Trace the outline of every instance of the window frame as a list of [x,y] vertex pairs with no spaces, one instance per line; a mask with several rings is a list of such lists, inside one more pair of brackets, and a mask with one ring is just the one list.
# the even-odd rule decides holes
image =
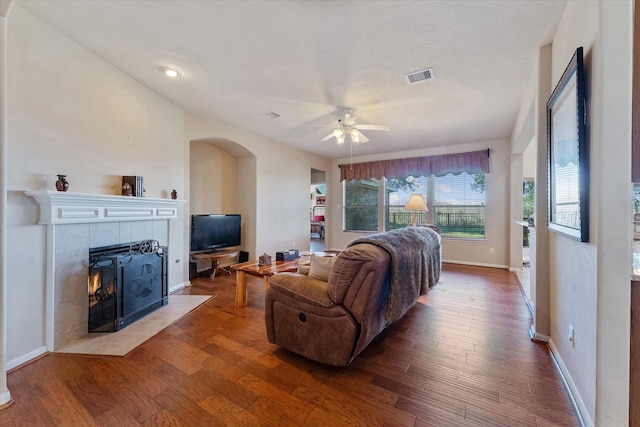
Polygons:
[[[387,216],[390,205],[388,203],[387,178],[377,181],[378,186],[377,209],[377,221],[378,225],[376,230],[368,230],[350,229],[346,228],[347,218],[347,208],[355,205],[347,206],[347,183],[367,181],[374,181],[376,180],[343,181],[343,202],[342,211],[343,221],[342,231],[353,233],[376,233],[386,231],[387,220]],[[436,178],[433,174],[426,178],[427,187],[425,200],[429,209],[426,214],[427,224],[433,224],[440,227],[436,222],[436,218],[438,207],[436,199]],[[482,216],[482,237],[460,236],[455,236],[447,235],[446,231],[442,234],[442,238],[456,240],[482,241],[487,240],[487,219],[486,215],[487,199],[486,173],[482,173],[485,175],[485,183],[483,203],[480,205],[483,209]],[[373,205],[362,205],[365,206],[375,206]],[[471,176],[476,175],[468,173]],[[452,176],[459,176],[459,174]]]
[[[377,233],[380,229],[380,222],[381,218],[380,211],[380,194],[381,190],[384,186],[383,184],[384,180],[380,182],[374,179],[366,180],[343,181],[343,190],[342,213],[342,232],[365,233]],[[347,228],[347,209],[356,207],[371,208],[375,206],[376,208],[376,230],[368,230]],[[363,186],[367,185],[368,181],[376,184],[377,190],[376,204],[366,205],[367,204],[359,205],[347,205],[347,184],[360,184]]]
[[[445,237],[451,239],[458,239],[474,241],[479,241],[486,240],[486,198],[486,174],[482,173],[485,177],[484,190],[480,193],[483,194],[482,203],[477,205],[469,204],[466,196],[464,205],[440,204],[437,199],[433,201],[433,205],[434,224],[440,228],[442,237]],[[463,207],[467,208],[474,207],[482,207],[481,217],[482,215],[482,232],[481,236],[475,237],[467,235],[461,236],[451,235],[447,228],[449,227],[442,224],[438,224],[439,208],[445,208],[448,207]],[[452,177],[453,178],[459,177],[464,175],[472,178],[480,173],[473,174],[465,172],[458,174],[450,173],[444,176],[437,177],[433,177],[435,187],[437,187],[436,181],[440,178]],[[458,230],[452,231],[450,233],[469,233],[474,227],[457,226]],[[462,216],[457,220],[464,222],[469,221],[466,217],[467,213],[461,212]],[[463,189],[471,182],[467,180],[462,186]],[[434,198],[438,194],[437,189]],[[455,213],[454,211],[449,214]],[[456,228],[454,225],[452,228]]]

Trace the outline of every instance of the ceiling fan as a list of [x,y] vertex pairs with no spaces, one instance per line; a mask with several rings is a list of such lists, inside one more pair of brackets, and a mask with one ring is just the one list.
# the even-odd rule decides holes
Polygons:
[[[348,135],[354,144],[367,142],[370,140],[359,130],[379,130],[386,131],[390,130],[390,127],[386,125],[364,124],[358,124],[356,121],[356,116],[352,114],[353,110],[345,109],[343,118],[339,119],[338,123],[333,132],[322,139],[323,142],[335,137],[337,144],[343,144],[347,135]],[[332,127],[334,125],[319,125],[322,126]]]

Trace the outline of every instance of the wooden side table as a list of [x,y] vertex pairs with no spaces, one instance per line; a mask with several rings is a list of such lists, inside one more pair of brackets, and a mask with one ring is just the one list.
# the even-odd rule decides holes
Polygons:
[[261,277],[263,277],[265,289],[268,285],[268,280],[270,276],[284,272],[293,272],[297,271],[299,263],[303,263],[309,260],[309,255],[288,261],[274,261],[270,264],[260,266],[256,260],[233,265],[231,268],[236,271],[236,293],[235,304],[238,308],[246,306],[248,297],[247,292],[247,283],[246,274]]
[[[206,259],[211,261],[212,272],[209,279],[214,279],[218,269],[222,269],[224,267],[220,267],[221,260],[235,258],[237,259],[239,255],[239,248],[234,250],[222,250],[211,253],[195,253],[191,255],[191,258],[195,260],[200,259]],[[230,270],[226,272],[230,274]]]

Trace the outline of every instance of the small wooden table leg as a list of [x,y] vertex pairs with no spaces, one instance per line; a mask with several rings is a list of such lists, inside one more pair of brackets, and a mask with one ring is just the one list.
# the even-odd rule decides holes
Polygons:
[[269,287],[269,276],[265,275],[263,276],[264,284],[265,289]]
[[236,274],[236,292],[235,305],[238,307],[245,307],[247,304],[247,286],[246,273],[237,269]]
[[214,280],[218,267],[219,263],[217,260],[213,260],[212,258],[211,265],[212,271],[210,277],[211,280]]

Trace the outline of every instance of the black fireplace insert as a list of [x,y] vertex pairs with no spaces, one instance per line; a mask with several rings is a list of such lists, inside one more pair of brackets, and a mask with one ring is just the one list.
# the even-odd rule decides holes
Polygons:
[[138,242],[89,249],[88,302],[89,306],[88,332],[115,332],[168,303],[167,266],[167,246],[160,246],[156,240],[146,240]]

